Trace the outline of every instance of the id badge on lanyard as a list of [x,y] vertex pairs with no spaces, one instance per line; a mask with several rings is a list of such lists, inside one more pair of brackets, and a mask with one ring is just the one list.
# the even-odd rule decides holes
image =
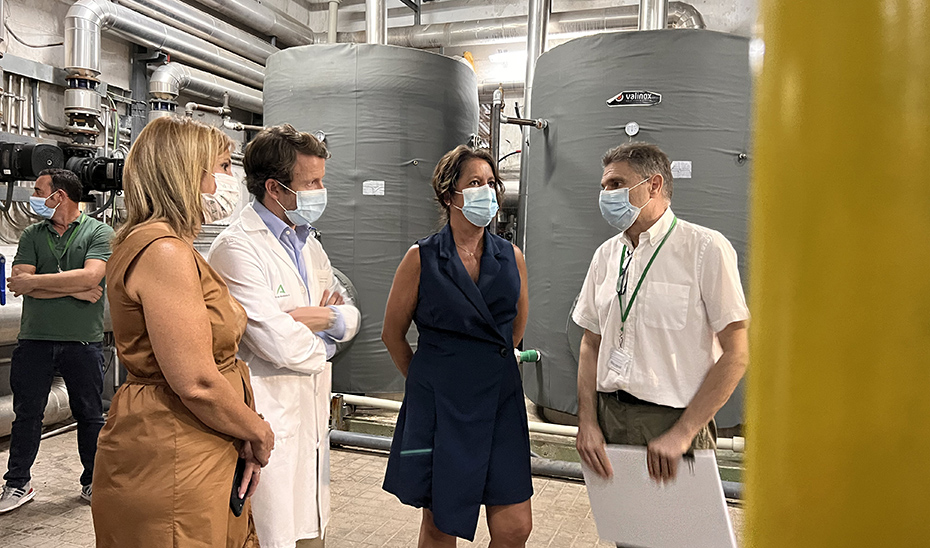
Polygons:
[[674,217],[670,227],[658,246],[644,269],[628,302],[624,306],[624,299],[627,288],[627,273],[632,261],[633,251],[627,257],[627,248],[624,244],[620,264],[620,272],[617,284],[617,292],[621,308],[621,326],[617,344],[612,350],[607,366],[617,374],[622,382],[628,382],[632,366],[632,355],[630,351],[623,347],[624,339],[624,328],[635,300],[641,288],[647,274],[657,256],[677,224],[677,217]]

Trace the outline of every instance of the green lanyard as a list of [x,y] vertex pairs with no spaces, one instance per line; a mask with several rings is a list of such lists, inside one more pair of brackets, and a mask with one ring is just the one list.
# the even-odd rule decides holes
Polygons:
[[55,257],[59,273],[61,270],[60,260],[63,258],[74,239],[82,224],[86,216],[82,213],[79,218],[77,226],[73,230],[67,241],[64,249],[60,255],[57,254],[55,245],[50,235],[46,233],[49,246],[53,256]]
[[623,276],[623,265],[627,250],[627,245],[623,246],[623,253],[621,257],[621,271],[617,286],[617,291],[621,306],[621,323],[620,343],[622,346],[624,327],[633,305],[635,299],[651,266],[677,224],[677,217],[673,217],[673,220],[669,229],[666,234],[657,247],[651,258],[644,269],[626,307],[623,306],[623,298],[621,292],[621,280]]

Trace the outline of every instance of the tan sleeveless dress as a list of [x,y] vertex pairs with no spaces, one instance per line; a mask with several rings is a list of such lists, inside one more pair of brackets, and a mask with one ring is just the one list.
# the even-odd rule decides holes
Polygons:
[[[96,454],[92,511],[98,548],[238,548],[258,546],[248,500],[241,518],[235,517],[228,506],[240,442],[204,425],[182,402],[166,382],[152,349],[141,304],[126,295],[125,274],[138,255],[156,239],[178,237],[162,225],[142,226],[117,246],[107,264],[108,296],[118,356],[130,375],[114,396],[106,424],[100,432]],[[249,406],[254,406],[247,366],[236,358],[238,343],[246,327],[246,313],[230,295],[224,282],[193,247],[189,248],[196,260],[213,334],[213,353],[218,369]]]

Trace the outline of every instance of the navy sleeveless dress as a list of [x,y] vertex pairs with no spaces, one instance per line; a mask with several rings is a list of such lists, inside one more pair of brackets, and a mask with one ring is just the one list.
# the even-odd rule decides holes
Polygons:
[[445,533],[473,541],[481,505],[506,505],[527,501],[532,495],[529,436],[522,383],[513,348],[513,322],[516,316],[521,282],[511,243],[486,231],[478,284],[473,282],[458,255],[448,224],[441,231],[418,242],[421,266],[418,301],[413,318],[419,332],[418,346],[408,369],[404,402],[397,421],[383,488],[407,505],[431,509],[437,529]]

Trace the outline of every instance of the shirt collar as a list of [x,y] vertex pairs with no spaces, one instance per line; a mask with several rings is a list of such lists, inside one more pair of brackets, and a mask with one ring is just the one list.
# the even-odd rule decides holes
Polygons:
[[[674,218],[674,214],[669,206],[656,222],[649,228],[640,234],[640,244],[645,243],[653,245],[660,241],[665,237]],[[625,240],[629,242],[629,237],[624,231],[623,235]]]
[[[57,231],[55,231],[54,225],[51,219],[45,219],[41,222],[47,227],[47,229],[52,231],[57,234]],[[81,212],[68,226],[69,228],[78,225],[85,213]]]
[[[258,200],[253,200],[253,208],[255,211],[275,237],[280,240],[284,234],[290,227],[286,223],[273,213]],[[296,226],[294,231],[301,244],[305,244],[310,233],[311,227],[307,226]]]

